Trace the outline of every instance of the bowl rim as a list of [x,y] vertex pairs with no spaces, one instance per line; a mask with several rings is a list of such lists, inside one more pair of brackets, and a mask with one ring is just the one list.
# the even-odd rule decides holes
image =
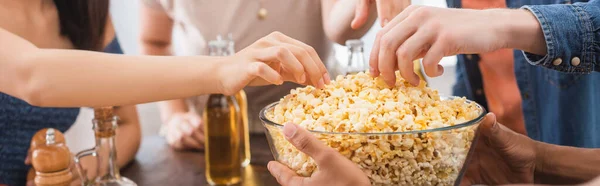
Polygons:
[[[449,126],[431,129],[420,130],[416,130],[397,132],[336,132],[320,131],[312,130],[308,130],[309,132],[319,134],[330,134],[337,135],[341,134],[350,135],[387,135],[410,134],[414,134],[434,132],[445,131],[470,126],[481,122],[487,113],[486,109],[481,105],[473,101],[466,99],[466,104],[475,103],[480,113],[479,116],[471,120],[462,123]],[[276,101],[264,107],[259,113],[259,117],[265,127],[268,125],[274,126],[280,128],[284,126],[284,125],[276,123],[270,120],[266,116],[266,111],[273,108],[280,102]],[[454,96],[440,96],[441,100],[449,100],[456,99],[462,97]]]

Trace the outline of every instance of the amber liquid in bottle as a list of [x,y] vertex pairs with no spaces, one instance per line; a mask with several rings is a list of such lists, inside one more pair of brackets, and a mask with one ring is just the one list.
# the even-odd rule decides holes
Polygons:
[[240,127],[239,107],[233,96],[226,96],[219,93],[210,95],[203,113],[204,126],[207,137],[205,143],[205,148],[206,176],[208,183],[212,185],[229,185],[239,183],[241,180],[240,134],[239,125]]
[[244,167],[250,164],[251,156],[250,148],[249,133],[248,112],[247,103],[247,99],[246,94],[244,90],[242,90],[236,94],[235,97],[240,109],[239,108],[240,123],[240,137],[241,143],[240,141],[241,151],[241,163],[242,167]]

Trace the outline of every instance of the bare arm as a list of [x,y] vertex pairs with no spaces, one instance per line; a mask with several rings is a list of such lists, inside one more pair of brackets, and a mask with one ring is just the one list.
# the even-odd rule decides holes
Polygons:
[[137,152],[139,148],[141,140],[141,131],[139,119],[136,106],[134,105],[127,105],[129,106],[115,107],[115,114],[121,117],[119,123],[116,133],[116,137],[117,159],[117,166],[122,167],[134,159]]
[[356,6],[359,1],[357,0],[322,0],[322,16],[325,32],[329,39],[339,44],[344,45],[346,40],[353,39],[357,39],[362,37],[371,27],[377,18],[376,7],[371,5],[368,12],[368,17],[365,24],[361,27],[357,29],[352,29],[351,26],[352,20],[354,19]]
[[[186,97],[205,93],[218,92],[218,87],[213,85],[217,82],[216,77],[208,76],[201,77],[215,70],[218,58],[204,57],[175,57],[123,56],[84,51],[51,49],[39,49],[32,44],[0,28],[0,39],[3,43],[0,47],[0,91],[22,99],[33,105],[66,107],[71,106],[90,106],[123,105],[182,97]],[[201,87],[188,85],[208,85]],[[177,73],[163,73],[165,72],[179,72]],[[161,89],[170,91],[156,91]],[[202,63],[197,61],[207,61]]]
[[600,149],[580,148],[556,145],[538,142],[537,148],[538,150],[538,156],[536,164],[536,180],[538,180],[542,183],[565,184],[577,184],[593,180],[596,177],[600,175],[600,153]]
[[[173,55],[171,46],[172,44],[172,39],[173,21],[164,10],[156,7],[152,7],[142,2],[141,9],[141,35],[140,39],[142,54],[149,55],[155,55],[168,56]],[[188,112],[187,105],[183,99],[177,99],[173,100],[163,101],[159,103],[163,124],[168,122],[167,121],[173,113],[183,113]]]
[[311,47],[277,32],[272,33],[232,56],[222,57],[193,56],[187,57],[145,56],[125,56],[73,50],[49,49],[40,49],[23,39],[0,28],[0,87],[0,91],[24,100],[33,105],[40,106],[68,107],[125,105],[194,96],[203,94],[220,93],[231,95],[248,85],[253,86],[261,86],[269,84],[280,84],[284,81],[290,81],[322,87],[329,82],[326,69]]

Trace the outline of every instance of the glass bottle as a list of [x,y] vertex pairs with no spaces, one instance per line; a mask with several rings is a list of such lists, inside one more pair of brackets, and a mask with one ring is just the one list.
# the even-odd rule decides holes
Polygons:
[[360,40],[347,40],[346,43],[346,47],[348,48],[349,52],[348,63],[347,63],[345,68],[344,69],[346,75],[351,74],[355,74],[360,72],[364,72],[369,69],[369,64],[366,62],[364,54],[364,49],[363,47],[364,43]]
[[416,60],[414,61],[413,62],[414,72],[419,76],[420,80],[426,83],[427,83],[427,79],[425,77],[421,64],[420,60]]
[[[247,99],[245,91],[243,89],[235,94],[235,99],[239,106],[239,111],[238,116],[242,118],[240,118],[240,138],[241,158],[242,168],[250,164],[251,158],[250,144],[249,135],[248,110],[247,103]],[[232,34],[228,34],[228,39],[224,42],[219,35],[217,38],[217,40],[209,42],[210,55],[229,56],[235,54],[235,43],[233,40]]]
[[248,166],[250,163],[251,157],[249,135],[248,114],[247,99],[246,94],[244,90],[240,90],[235,96],[236,101],[239,105],[240,110],[240,114],[239,115],[241,124],[240,131],[240,137],[241,141],[240,146],[241,150],[241,166],[244,167]]
[[240,137],[239,130],[240,117],[238,116],[239,108],[233,96],[227,96],[220,94],[211,94],[209,97],[203,113],[204,126],[204,130],[207,137],[205,141],[205,150],[206,176],[208,183],[212,185],[229,185],[239,183],[241,179]]
[[[75,162],[82,178],[83,185],[121,186],[125,185],[130,186],[135,186],[136,184],[127,178],[121,176],[119,172],[119,168],[117,165],[117,156],[115,140],[115,134],[117,127],[118,118],[114,113],[114,109],[111,107],[102,107],[100,108],[95,108],[94,111],[93,127],[96,141],[95,147],[78,153],[75,158]],[[80,164],[80,158],[90,155],[95,156],[97,163],[97,177],[93,180],[88,180]]]

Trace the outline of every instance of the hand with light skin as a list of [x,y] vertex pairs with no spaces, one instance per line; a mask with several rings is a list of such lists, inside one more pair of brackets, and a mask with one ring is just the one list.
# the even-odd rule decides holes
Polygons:
[[267,166],[270,172],[282,186],[344,186],[348,185],[359,186],[371,186],[370,182],[367,176],[358,166],[342,155],[333,149],[327,146],[308,131],[294,124],[289,123],[284,125],[283,132],[286,139],[299,150],[304,153],[313,158],[319,168],[309,177],[305,177],[299,176],[293,171],[286,166],[276,161],[269,162]]
[[467,54],[488,52],[503,48],[514,48],[541,55],[546,54],[546,45],[540,25],[534,15],[527,10],[496,9],[478,10],[441,8],[411,5],[389,22],[377,35],[370,57],[371,74],[375,76],[381,75],[388,85],[393,86],[396,77],[394,71],[399,70],[402,77],[415,86],[419,84],[419,77],[413,72],[413,61],[423,57],[424,72],[429,76],[434,77],[443,74],[443,67],[438,64],[443,57],[459,54]]
[[285,35],[279,32],[275,32],[264,37],[230,57],[230,60],[223,61],[223,68],[219,68],[216,73],[225,78],[219,78],[220,91],[227,95],[232,95],[238,92],[245,86],[259,86],[273,84],[279,85],[286,81],[291,81],[306,85],[312,85],[318,88],[322,88],[331,81],[330,80],[327,70],[314,48],[311,47],[306,44]]
[[387,26],[387,23],[411,4],[411,0],[358,0],[358,4],[356,5],[354,18],[351,23],[351,27],[354,29],[358,29],[365,25],[368,20],[370,7],[375,5],[377,8],[377,15],[379,19],[381,27]]
[[183,113],[173,113],[163,126],[162,125],[161,131],[161,135],[163,135],[170,146],[177,150],[200,150],[204,149],[204,143],[205,137],[203,129],[203,125],[202,120],[200,116],[194,112],[187,112]]

